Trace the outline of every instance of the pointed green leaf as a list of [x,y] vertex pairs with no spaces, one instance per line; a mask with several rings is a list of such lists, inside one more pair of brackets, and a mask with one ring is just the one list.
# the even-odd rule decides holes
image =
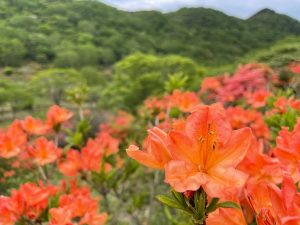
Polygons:
[[217,204],[218,208],[233,208],[240,209],[240,206],[236,203],[231,201],[227,201],[225,202],[224,202]]
[[210,213],[214,211],[218,208],[217,203],[219,202],[219,198],[213,198],[208,206],[206,210],[207,213]]
[[183,194],[175,191],[173,190],[171,190],[171,193],[175,200],[177,200],[177,202],[181,204],[183,207],[186,206],[186,203],[185,203]]
[[179,209],[184,210],[186,211],[187,209],[185,208],[175,200],[169,197],[163,195],[159,195],[155,197],[157,198],[157,199],[164,204],[170,207]]

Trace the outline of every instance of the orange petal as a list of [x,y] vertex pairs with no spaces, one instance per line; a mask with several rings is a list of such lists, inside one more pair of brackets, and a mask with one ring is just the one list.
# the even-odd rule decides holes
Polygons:
[[231,126],[227,118],[226,113],[222,105],[217,103],[209,106],[205,105],[199,105],[193,108],[192,113],[187,119],[186,124],[186,131],[187,135],[193,139],[197,140],[202,137],[206,136],[208,132],[208,126],[213,124],[215,127],[219,141],[222,144],[226,143],[229,139],[231,135]]
[[140,163],[148,167],[156,169],[163,169],[164,167],[164,165],[156,160],[153,156],[153,155],[150,154],[140,150],[137,146],[133,145],[130,145],[128,149],[126,149],[128,156],[134,159]]
[[207,182],[207,179],[205,174],[200,172],[199,171],[196,165],[187,163],[188,162],[182,161],[176,161],[172,160],[166,165],[165,169],[166,175],[165,182],[170,184],[177,192],[194,191],[198,190],[201,186]]
[[287,210],[289,210],[292,206],[294,203],[294,198],[296,197],[297,191],[296,185],[294,184],[293,179],[289,176],[285,176],[282,183],[282,197],[285,204]]
[[284,215],[286,214],[286,209],[282,200],[282,194],[279,188],[274,184],[270,184],[268,187],[269,196],[273,207],[275,212],[278,216],[279,218]]
[[189,161],[189,162],[197,164],[201,163],[200,154],[195,147],[194,143],[182,132],[180,131],[171,131],[169,134],[170,139],[171,143],[170,147],[171,153],[174,159],[183,160]]
[[207,220],[207,225],[245,225],[247,224],[244,218],[243,213],[240,209],[224,209],[220,208],[220,209],[210,214]]
[[154,128],[150,130],[148,130],[149,134],[149,141],[151,152],[155,158],[164,163],[168,162],[171,158],[171,156],[167,146],[168,145],[168,141],[167,134],[163,131],[158,128]]
[[226,195],[231,194],[236,194],[238,195],[245,184],[246,181],[248,176],[244,173],[240,171],[233,168],[225,168],[217,167],[207,172],[209,180],[208,183],[204,185],[204,189],[210,197],[226,197]]
[[213,165],[216,165],[224,167],[235,167],[243,160],[246,155],[251,143],[251,140],[253,136],[250,128],[244,128],[232,132],[232,136],[224,148],[224,149],[215,152],[209,160],[209,168],[213,167]]

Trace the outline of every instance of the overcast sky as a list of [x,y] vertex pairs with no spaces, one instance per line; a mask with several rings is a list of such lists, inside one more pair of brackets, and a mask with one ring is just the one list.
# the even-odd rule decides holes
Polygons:
[[259,10],[263,8],[270,8],[280,13],[286,14],[299,20],[300,20],[300,0],[101,0],[106,3],[117,7],[124,10],[132,11],[143,10],[147,10],[154,9],[166,12],[175,10],[182,7],[191,7],[200,6],[212,8],[220,10],[230,15],[237,16],[237,17],[246,18],[250,16]]

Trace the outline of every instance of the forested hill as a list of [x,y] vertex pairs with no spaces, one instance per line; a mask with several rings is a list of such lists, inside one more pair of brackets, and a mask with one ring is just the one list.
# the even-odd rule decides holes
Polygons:
[[263,10],[246,20],[236,18],[215,10],[204,8],[184,8],[174,12],[165,14],[154,11],[128,12],[121,11],[97,1],[87,0],[83,1],[69,0],[0,0],[0,66],[15,66],[30,61],[35,61],[43,64],[52,63],[58,67],[79,67],[89,65],[110,65],[127,55],[134,52],[139,52],[159,54],[177,54],[187,56],[204,65],[217,65],[229,63],[251,51],[270,46],[275,42],[287,36],[294,35],[300,35],[300,23],[296,20],[268,9]]

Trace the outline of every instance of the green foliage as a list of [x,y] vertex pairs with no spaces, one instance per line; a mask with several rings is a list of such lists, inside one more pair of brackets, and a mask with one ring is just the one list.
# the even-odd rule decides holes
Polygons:
[[4,69],[4,73],[7,77],[8,76],[12,75],[14,71],[12,67],[5,67]]
[[187,76],[182,74],[183,73],[175,73],[177,74],[173,74],[169,75],[169,79],[165,82],[165,90],[170,93],[174,91],[172,90],[180,89],[186,86],[186,82],[188,81],[188,77]]
[[26,51],[24,46],[22,42],[21,42],[17,39],[11,39],[0,37],[0,65],[5,66],[15,66],[19,65],[22,61],[24,56],[25,56]]
[[81,107],[87,99],[89,93],[89,89],[88,86],[84,85],[80,85],[82,86],[75,86],[67,90],[66,91],[67,98],[69,101],[77,106]]
[[277,133],[283,128],[281,127],[286,127],[290,129],[288,130],[292,130],[294,126],[297,122],[297,120],[300,115],[299,111],[288,107],[286,112],[282,113],[277,113],[271,116],[265,118],[265,120],[268,125],[273,132],[273,137],[275,137],[279,134]]
[[[289,35],[300,35],[300,26],[299,22],[288,17],[269,10],[264,10],[247,20],[232,17],[215,10],[203,8],[187,8],[170,13],[162,13],[153,11],[147,12],[136,12],[132,13],[121,11],[94,0],[79,1],[75,0],[62,1],[54,0],[15,1],[2,0],[0,7],[1,12],[0,23],[1,34],[0,41],[0,65],[19,65],[24,60],[29,61],[33,60],[42,63],[54,63],[60,67],[78,67],[98,64],[111,65],[128,55],[137,52],[161,54],[179,54],[189,57],[202,64],[209,65],[230,63],[239,57],[253,50],[268,47],[273,43]],[[71,44],[72,49],[65,45],[66,40]]]
[[207,196],[203,189],[199,190],[186,195],[182,193],[177,192],[171,189],[172,198],[164,195],[158,195],[156,198],[161,202],[169,207],[173,208],[178,209],[186,213],[191,215],[193,223],[197,225],[201,225],[205,224],[205,221],[209,214],[213,212],[219,208],[233,208],[240,209],[240,206],[236,203],[231,201],[227,201],[219,203],[219,198],[212,198],[208,204]]
[[80,72],[87,82],[88,85],[91,86],[97,86],[95,85],[103,86],[106,84],[109,79],[108,75],[105,74],[103,70],[101,70],[98,68],[91,66],[84,66],[80,71]]
[[165,82],[169,81],[172,74],[182,74],[180,78],[173,78],[175,84],[176,79],[181,80],[175,85],[179,85],[184,89],[197,89],[199,81],[202,75],[197,66],[192,60],[184,57],[176,56],[161,56],[147,55],[138,53],[127,57],[115,65],[115,73],[112,81],[103,91],[103,104],[107,106],[115,106],[121,108],[126,108],[132,111],[134,111],[139,104],[142,103],[145,98],[151,95],[161,94],[164,90]]
[[277,43],[270,48],[265,49],[254,52],[239,60],[239,62],[243,62],[242,63],[251,61],[262,62],[270,65],[270,66],[279,68],[285,66],[291,62],[300,60],[300,41],[299,37],[289,37],[287,38],[282,40]]
[[69,147],[76,148],[80,148],[86,143],[88,136],[88,132],[90,131],[91,127],[91,126],[88,120],[84,119],[77,124],[75,129],[74,131],[68,130],[67,133],[68,134],[66,138],[67,144],[68,142]]
[[34,101],[34,97],[30,91],[26,88],[23,87],[22,83],[19,83],[13,82],[9,80],[2,79],[1,81],[0,79],[0,106],[2,106],[5,104],[9,104],[13,110],[18,110],[31,109],[33,105]]
[[66,91],[70,89],[75,87],[82,86],[86,82],[84,78],[76,71],[72,69],[49,69],[41,71],[32,78],[31,87],[35,94],[39,94],[39,97],[46,96],[51,97],[52,101],[56,104],[60,104],[62,100],[66,98]]
[[54,62],[57,67],[65,68],[72,67],[76,67],[79,63],[79,58],[78,53],[72,50],[69,50],[65,51],[61,51],[57,53],[55,60],[55,62]]

